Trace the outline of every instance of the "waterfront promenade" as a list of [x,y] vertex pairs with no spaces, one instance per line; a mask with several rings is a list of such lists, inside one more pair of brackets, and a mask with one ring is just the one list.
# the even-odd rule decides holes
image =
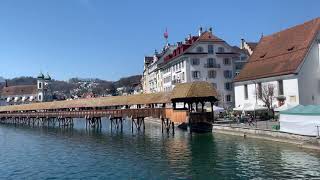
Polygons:
[[213,124],[213,133],[219,133],[232,135],[241,136],[245,138],[252,138],[268,140],[276,142],[281,142],[293,144],[299,147],[304,148],[312,149],[320,151],[320,141],[319,137],[294,134],[281,131],[275,127],[280,126],[279,121],[270,120],[266,121],[257,121],[252,124],[244,123],[239,123],[231,122],[225,123]]

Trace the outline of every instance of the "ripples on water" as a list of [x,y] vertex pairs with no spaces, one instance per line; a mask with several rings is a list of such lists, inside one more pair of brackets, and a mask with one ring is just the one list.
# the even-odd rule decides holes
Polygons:
[[0,179],[274,179],[297,178],[320,178],[320,153],[301,149],[291,145],[266,141],[216,134],[191,135],[186,132],[177,130],[175,136],[162,134],[160,125],[154,124],[146,124],[146,133],[131,133],[130,123],[126,122],[123,132],[111,131],[108,122],[104,120],[102,131],[85,131],[84,121],[79,120],[73,129],[16,127],[4,125],[0,125]]

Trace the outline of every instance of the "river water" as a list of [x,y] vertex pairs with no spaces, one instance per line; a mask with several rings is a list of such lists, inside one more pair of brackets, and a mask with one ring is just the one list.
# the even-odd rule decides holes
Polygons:
[[37,128],[8,125],[0,125],[0,179],[287,179],[298,178],[303,179],[320,178],[320,152],[301,149],[293,145],[233,136],[217,134],[191,134],[177,129],[174,136],[161,133],[161,125],[146,123],[146,133],[131,132],[130,122],[126,122],[122,133],[114,129],[111,131],[108,121],[103,120],[103,126],[101,131],[94,130],[86,131],[84,121],[79,120],[73,129],[49,128]]

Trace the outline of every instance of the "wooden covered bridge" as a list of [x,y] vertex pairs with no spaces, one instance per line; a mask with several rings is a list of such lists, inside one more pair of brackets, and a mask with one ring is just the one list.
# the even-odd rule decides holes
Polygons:
[[174,128],[174,124],[178,124],[185,123],[194,124],[198,122],[212,122],[214,113],[205,111],[205,104],[210,104],[211,108],[217,100],[217,93],[211,84],[204,82],[195,82],[191,83],[185,83],[179,84],[174,88],[172,92],[162,93],[144,94],[125,96],[115,96],[94,98],[36,103],[20,105],[0,106],[0,123],[24,124],[32,126],[42,126],[57,125],[67,127],[73,126],[73,122],[75,118],[86,118],[86,127],[102,127],[101,118],[105,117],[111,120],[111,126],[122,129],[122,121],[127,117],[132,120],[132,132],[135,127],[138,130],[145,127],[144,123],[146,117],[160,118],[162,122],[162,130],[167,129]]

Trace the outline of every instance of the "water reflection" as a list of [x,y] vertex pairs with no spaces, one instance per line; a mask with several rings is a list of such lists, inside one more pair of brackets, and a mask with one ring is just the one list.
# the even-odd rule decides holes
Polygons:
[[112,130],[108,121],[103,119],[103,129],[86,130],[84,120],[78,120],[73,129],[67,128],[41,128],[19,127],[0,125],[0,179],[8,178],[15,179],[75,178],[94,179],[98,177],[105,179],[197,179],[249,179],[260,178],[264,179],[299,178],[314,178],[320,176],[319,172],[320,156],[318,152],[307,151],[290,145],[266,141],[216,134],[191,135],[186,132],[177,130],[174,136],[161,133],[161,126],[154,124],[146,124],[146,132],[131,132],[131,121],[125,121],[123,132]]

